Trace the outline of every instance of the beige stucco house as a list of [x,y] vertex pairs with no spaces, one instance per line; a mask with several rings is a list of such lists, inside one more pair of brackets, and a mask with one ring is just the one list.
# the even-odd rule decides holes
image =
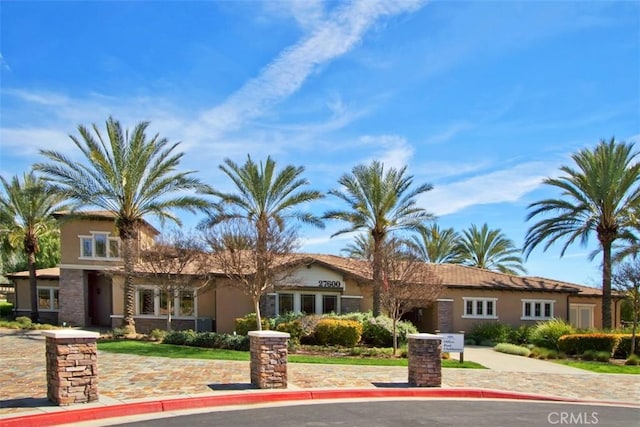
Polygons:
[[[455,264],[432,264],[431,269],[444,288],[437,302],[429,307],[417,308],[406,316],[423,332],[439,331],[450,332],[469,330],[477,322],[500,322],[512,325],[532,325],[538,321],[554,318],[566,319],[580,328],[601,327],[601,297],[599,289],[538,277],[514,276]],[[55,323],[110,328],[122,325],[124,298],[119,239],[112,214],[104,212],[87,212],[79,216],[60,215],[62,259],[59,268],[37,271],[40,318]],[[290,280],[264,296],[261,303],[263,315],[270,316],[291,311],[317,313],[366,311],[372,309],[372,293],[370,276],[366,262],[331,255],[297,254],[288,263]],[[253,311],[251,299],[238,290],[212,261],[210,272],[214,277],[212,286],[178,292],[171,296],[172,328],[177,329],[192,329],[204,331],[232,332],[235,319]],[[166,294],[159,291],[157,284],[147,279],[136,279],[135,318],[137,329],[142,332],[165,327],[168,307]],[[28,315],[31,310],[27,271],[9,275],[16,288],[16,315]],[[146,222],[140,235],[140,248],[150,246],[159,232]],[[620,325],[620,299],[614,297],[613,325]]]

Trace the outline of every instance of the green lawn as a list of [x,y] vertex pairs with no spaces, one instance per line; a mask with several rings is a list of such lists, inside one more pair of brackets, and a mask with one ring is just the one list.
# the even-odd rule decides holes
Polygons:
[[[98,349],[109,352],[161,357],[216,360],[226,360],[249,361],[249,352],[229,350],[211,349],[155,343],[142,341],[124,340],[98,341]],[[400,358],[348,357],[336,357],[316,355],[304,355],[288,354],[288,361],[292,363],[344,364],[351,365],[407,366],[407,359]],[[461,364],[456,360],[442,360],[443,368],[464,368],[483,369],[483,365],[467,361]]]
[[620,374],[640,374],[640,366],[632,366],[620,365],[602,362],[592,361],[584,361],[565,359],[558,360],[554,360],[554,362],[577,368],[599,373]]

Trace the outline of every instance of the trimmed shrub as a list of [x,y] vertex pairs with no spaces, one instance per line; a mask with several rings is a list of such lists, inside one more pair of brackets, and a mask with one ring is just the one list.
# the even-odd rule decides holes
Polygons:
[[192,345],[195,338],[197,334],[194,330],[185,330],[183,331],[172,331],[166,334],[162,342],[162,343],[166,344],[183,345]]
[[571,325],[561,319],[552,319],[552,320],[541,322],[534,326],[530,336],[531,342],[538,347],[542,347],[554,350],[558,350],[558,341],[562,336],[567,335],[575,334],[575,328]]
[[597,351],[595,354],[595,360],[601,362],[609,362],[609,360],[611,356],[611,352],[603,351]]
[[489,339],[485,339],[480,342],[479,345],[485,347],[493,347],[497,344],[495,342]]
[[528,348],[513,344],[509,343],[498,343],[494,348],[494,350],[503,353],[521,356],[528,357],[532,353]]
[[[240,335],[247,335],[249,331],[257,330],[257,317],[255,313],[250,313],[241,318],[235,318],[235,332]],[[261,321],[263,330],[267,330],[270,329],[270,321],[266,318],[262,318]]]
[[166,335],[167,331],[159,329],[153,329],[149,334],[149,338],[154,341],[162,341]]
[[530,357],[531,357],[543,360],[549,359],[553,359],[564,358],[564,354],[563,354],[551,349],[542,347],[535,347],[531,350]]
[[592,334],[577,334],[561,336],[558,340],[557,345],[559,350],[571,355],[583,354],[585,351],[592,350],[596,352],[607,352],[611,356],[619,344],[621,336],[616,334],[610,334],[594,333]]
[[8,317],[12,315],[13,309],[13,304],[6,302],[0,302],[0,317]]
[[595,359],[596,353],[594,350],[587,350],[583,352],[580,357],[581,359],[587,361],[591,361]]
[[327,318],[319,321],[315,329],[315,334],[318,344],[325,345],[337,345],[341,346],[352,347],[360,341],[363,329],[362,324],[356,321],[336,319]]
[[485,342],[498,343],[509,342],[509,338],[512,328],[508,325],[497,322],[480,322],[474,324],[468,335],[468,337],[479,343]]

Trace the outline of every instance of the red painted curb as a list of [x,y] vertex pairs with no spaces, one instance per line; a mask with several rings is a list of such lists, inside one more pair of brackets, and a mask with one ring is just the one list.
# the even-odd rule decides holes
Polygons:
[[211,407],[229,406],[286,401],[301,401],[343,399],[406,398],[506,399],[569,402],[585,402],[581,400],[504,391],[466,388],[443,389],[439,388],[389,388],[387,389],[342,389],[260,392],[184,398],[160,399],[156,401],[127,403],[83,409],[76,409],[0,419],[0,426],[5,427],[31,427],[50,426],[117,417]]

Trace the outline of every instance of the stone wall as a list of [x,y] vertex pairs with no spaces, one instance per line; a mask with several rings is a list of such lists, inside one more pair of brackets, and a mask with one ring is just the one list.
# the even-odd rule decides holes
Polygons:
[[440,387],[442,380],[442,363],[441,354],[442,342],[440,337],[430,334],[408,334],[408,368],[409,366],[408,379],[409,385],[420,387]]
[[58,323],[65,322],[70,325],[75,326],[85,326],[87,313],[87,296],[83,270],[67,269],[60,269],[59,296],[59,310]]
[[346,314],[346,313],[361,312],[361,304],[362,298],[346,298],[342,297],[340,301],[341,309],[341,313]]
[[442,332],[446,332],[450,333],[453,332],[453,300],[449,299],[438,299],[436,305],[437,303],[437,322],[436,329]]
[[287,341],[291,334],[271,331],[250,331],[250,369],[251,383],[255,386],[261,389],[287,388],[287,368],[288,346]]
[[98,400],[97,341],[98,334],[91,332],[65,329],[61,330],[43,331],[46,340],[47,397],[51,402],[63,406],[79,403],[86,403]]

